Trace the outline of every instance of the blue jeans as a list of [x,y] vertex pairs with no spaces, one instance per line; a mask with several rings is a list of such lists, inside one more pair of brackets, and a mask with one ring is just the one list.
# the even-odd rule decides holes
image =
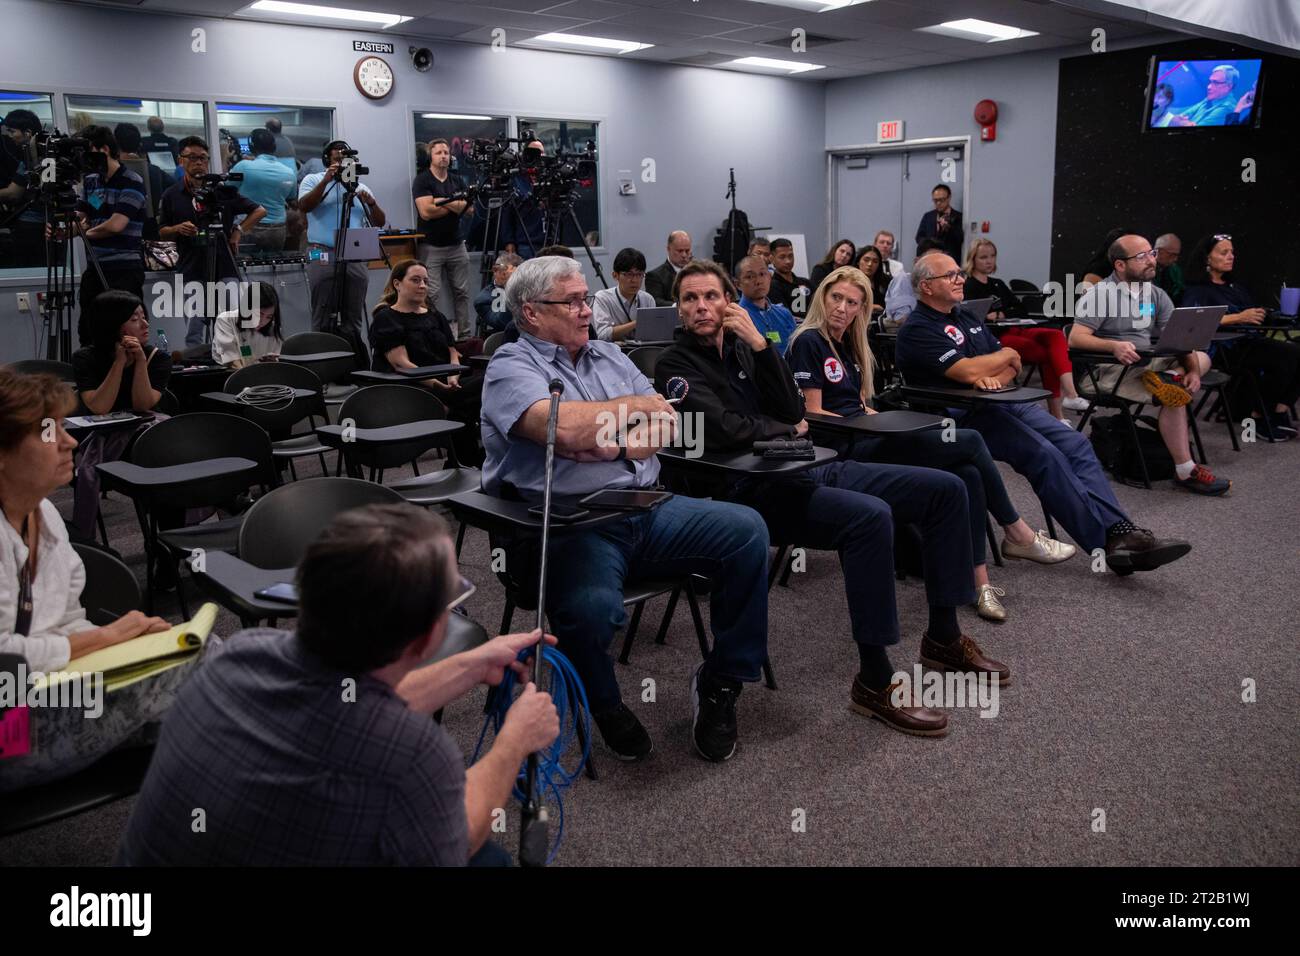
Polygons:
[[734,504],[676,496],[647,513],[637,513],[582,532],[557,537],[550,554],[547,613],[560,650],[570,659],[585,685],[592,713],[614,709],[622,702],[609,648],[615,633],[626,625],[623,595],[625,581],[671,579],[694,573],[708,576],[714,585],[710,601],[710,622],[714,640],[706,668],[713,676],[745,682],[757,681],[767,654],[767,571],[769,539],[763,520],[753,510]]
[[1105,546],[1107,528],[1128,518],[1118,501],[1089,441],[1082,433],[1052,417],[1041,406],[1025,404],[984,404],[957,419],[962,426],[979,431],[994,458],[1006,462],[1028,480],[1047,510],[1087,552]]

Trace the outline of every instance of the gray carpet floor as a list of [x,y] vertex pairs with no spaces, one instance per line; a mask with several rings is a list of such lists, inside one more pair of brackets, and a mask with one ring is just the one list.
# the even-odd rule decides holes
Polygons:
[[[847,709],[855,662],[838,559],[832,553],[811,553],[807,570],[771,592],[770,649],[780,689],[749,685],[739,701],[740,749],[725,765],[706,764],[690,749],[688,679],[699,657],[687,607],[680,605],[664,647],[653,642],[664,598],[648,607],[629,667],[617,665],[626,699],[653,736],[656,751],[644,764],[622,764],[597,745],[599,781],[581,780],[567,793],[560,865],[909,864],[1013,865],[1294,865],[1300,861],[1300,659],[1297,648],[1300,572],[1300,442],[1276,446],[1259,442],[1234,454],[1222,426],[1202,425],[1211,465],[1235,481],[1230,497],[1200,500],[1161,482],[1152,490],[1118,487],[1118,496],[1140,525],[1193,542],[1193,553],[1173,566],[1123,579],[1093,572],[1082,555],[1056,568],[1017,562],[991,569],[993,582],[1007,590],[1008,623],[993,626],[962,610],[963,629],[1014,671],[995,718],[984,719],[973,709],[951,711],[951,733],[941,740],[906,737]],[[61,823],[0,841],[0,863],[98,865],[110,862],[135,801],[126,799]],[[500,621],[503,593],[491,572],[486,535],[470,530],[462,558],[463,572],[480,586],[467,607],[491,631]],[[913,665],[926,616],[922,582],[911,579],[898,584],[904,641],[891,654],[897,669]],[[111,542],[144,579],[140,537],[129,502],[114,496],[104,503]],[[445,724],[468,755],[481,725],[482,694],[477,692],[447,710]],[[1003,468],[1012,496],[1032,526],[1041,524],[1041,509],[1025,481]],[[504,843],[516,846],[517,813],[511,809]],[[1241,689],[1247,677],[1257,686],[1257,702],[1243,703]],[[159,612],[179,619],[174,597],[165,595]],[[230,634],[238,623],[223,611],[217,631]],[[644,680],[654,680],[655,701],[642,702]],[[1105,811],[1105,832],[1094,830],[1097,809]]]

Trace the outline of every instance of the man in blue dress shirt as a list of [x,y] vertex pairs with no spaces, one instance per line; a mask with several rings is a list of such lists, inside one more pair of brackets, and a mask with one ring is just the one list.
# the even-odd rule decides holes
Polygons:
[[[653,749],[648,733],[622,700],[608,648],[616,632],[626,624],[623,596],[625,581],[703,575],[712,581],[710,608],[713,648],[691,678],[694,747],[705,758],[721,762],[734,754],[737,738],[735,707],[743,683],[757,680],[766,657],[768,532],[755,511],[739,505],[676,496],[654,508],[563,536],[562,547],[553,548],[548,573],[547,613],[560,648],[574,664],[586,688],[592,713],[608,746],[623,760],[641,760]],[[592,297],[577,261],[547,255],[521,263],[506,286],[506,299],[520,333],[518,341],[499,347],[487,369],[483,391],[482,434],[486,457],[482,486],[490,494],[536,502],[542,498],[551,381],[559,379],[564,386],[556,433],[553,494],[560,499],[580,497],[605,488],[652,489],[657,485],[660,467],[655,453],[673,437],[663,422],[676,423],[676,412],[614,343],[588,339]],[[532,579],[535,550],[518,541],[507,549],[511,575],[520,581]]]

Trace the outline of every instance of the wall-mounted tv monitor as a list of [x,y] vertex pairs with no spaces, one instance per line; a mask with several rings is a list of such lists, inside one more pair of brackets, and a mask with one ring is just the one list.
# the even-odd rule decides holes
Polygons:
[[1147,92],[1144,128],[1150,130],[1179,130],[1217,127],[1255,128],[1259,122],[1262,73],[1262,59],[1244,59],[1161,60],[1153,57]]

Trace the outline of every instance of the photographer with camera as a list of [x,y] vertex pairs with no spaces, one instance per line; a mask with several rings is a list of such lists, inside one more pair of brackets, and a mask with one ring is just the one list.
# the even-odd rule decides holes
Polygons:
[[9,249],[4,257],[6,265],[18,267],[46,265],[46,255],[44,239],[44,210],[38,201],[22,208],[28,199],[29,154],[33,137],[42,130],[42,123],[33,111],[15,108],[5,116],[0,131],[0,226],[7,221],[10,234]]
[[[179,141],[179,156],[186,177],[163,194],[159,204],[160,239],[177,242],[179,255],[177,270],[185,280],[212,283],[237,280],[239,273],[236,258],[242,231],[252,230],[266,214],[266,209],[239,194],[236,183],[229,182],[229,176],[208,173],[211,150],[201,137],[189,136]],[[202,345],[207,315],[190,316],[184,345],[191,347]],[[211,232],[215,227],[224,236],[224,242]],[[236,224],[235,217],[244,216],[242,223]],[[211,301],[220,297],[208,295],[204,299]]]
[[[335,290],[335,255],[338,230],[369,226],[383,227],[387,218],[371,191],[358,177],[370,171],[357,163],[357,153],[345,141],[337,140],[326,144],[322,151],[325,171],[306,175],[298,185],[299,209],[307,216],[309,261],[307,270],[312,306],[313,329],[337,333],[351,342],[363,369],[369,367],[369,357],[364,345],[362,332],[368,292],[369,271],[365,261],[347,262],[339,272],[342,288]],[[345,205],[349,210],[347,223],[343,221]],[[339,326],[331,328],[336,312]]]
[[102,156],[103,172],[91,172],[85,176],[76,210],[78,222],[73,228],[88,245],[88,265],[80,277],[78,300],[81,316],[78,326],[80,344],[87,344],[86,317],[90,305],[101,292],[113,289],[129,292],[142,299],[145,274],[142,252],[143,227],[148,214],[143,178],[121,164],[119,147],[112,131],[106,127],[91,125],[82,130],[79,136],[88,142],[90,149]]

